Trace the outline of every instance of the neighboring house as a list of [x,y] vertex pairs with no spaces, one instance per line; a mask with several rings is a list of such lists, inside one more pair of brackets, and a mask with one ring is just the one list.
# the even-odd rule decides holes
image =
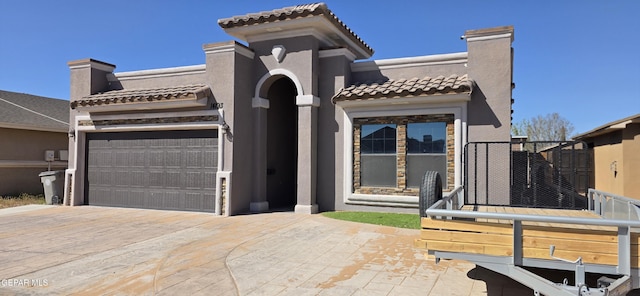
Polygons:
[[[48,170],[50,165],[51,170],[63,170],[67,168],[66,156],[69,143],[69,128],[68,124],[69,114],[69,101],[31,95],[0,90],[0,137],[1,141],[0,148],[0,196],[15,195],[22,193],[37,194],[43,192],[43,186],[40,180],[39,173]],[[45,154],[47,150],[54,151],[55,160],[50,162],[45,161]],[[62,161],[60,151],[62,151]]]
[[[367,61],[374,51],[330,11],[324,3],[296,6],[222,19],[217,22],[228,34],[246,43],[231,41],[204,45],[205,59],[203,65],[114,73],[115,65],[91,59],[68,62],[71,72],[71,125],[75,135],[69,149],[72,167],[66,172],[71,191],[66,193],[72,205],[90,204],[95,205],[206,211],[227,215],[250,211],[256,212],[292,207],[296,212],[307,213],[330,210],[415,211],[418,205],[418,185],[425,169],[441,171],[445,192],[461,185],[463,177],[462,149],[468,141],[510,141],[513,26],[465,31],[467,52]],[[495,176],[504,182],[494,193],[508,201],[509,176],[508,157],[503,161],[495,161],[505,176]]]
[[583,141],[587,143],[589,148],[593,150],[594,168],[595,189],[619,195],[640,199],[640,182],[638,182],[638,178],[640,171],[640,113],[604,125],[587,132],[575,136],[574,139]]

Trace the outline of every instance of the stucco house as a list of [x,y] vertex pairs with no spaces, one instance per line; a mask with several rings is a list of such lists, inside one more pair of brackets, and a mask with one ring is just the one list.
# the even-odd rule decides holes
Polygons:
[[574,136],[574,139],[586,142],[589,148],[593,150],[593,161],[594,165],[592,178],[595,180],[595,189],[623,196],[640,199],[640,184],[637,179],[640,171],[640,126],[640,114],[636,114],[625,118],[608,123],[581,134]]
[[[26,94],[0,90],[0,152],[0,196],[15,196],[21,193],[36,194],[43,193],[43,188],[39,175],[42,171],[53,170],[63,170],[67,168],[67,164],[69,105],[69,101]],[[53,151],[53,159],[49,162],[45,160],[45,151]]]
[[256,212],[287,208],[303,213],[333,210],[391,211],[415,211],[418,206],[418,182],[426,169],[441,171],[446,192],[462,184],[463,167],[461,153],[466,142],[473,141],[510,141],[513,26],[464,31],[468,51],[464,52],[380,60],[371,60],[374,50],[321,2],[232,17],[218,20],[219,27],[238,40],[203,45],[205,59],[201,65],[116,73],[114,64],[90,59],[69,62],[71,74],[71,125],[74,135],[69,141],[70,168],[67,172],[67,202],[71,205],[95,205],[205,211],[228,215],[249,211]]

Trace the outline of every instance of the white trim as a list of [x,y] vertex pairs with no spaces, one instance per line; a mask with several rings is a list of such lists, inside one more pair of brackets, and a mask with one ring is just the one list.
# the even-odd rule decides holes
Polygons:
[[225,216],[229,216],[230,214],[231,192],[232,172],[230,171],[221,171],[220,167],[216,175],[216,186],[215,211],[216,215],[222,215],[222,204],[223,202],[221,198],[222,192],[221,186],[222,182],[222,178],[226,180],[226,189],[227,193],[226,197]]
[[161,118],[179,117],[202,116],[219,116],[219,121],[221,122],[222,115],[221,110],[197,110],[199,111],[179,112],[181,113],[171,112],[145,113],[127,114],[114,114],[110,115],[92,114],[85,114],[76,116],[76,128],[78,128],[77,121],[84,120],[109,120],[132,119],[138,119]]
[[[223,122],[222,114],[217,110],[203,110],[199,111],[195,111],[176,113],[171,113],[167,112],[161,113],[118,114],[116,115],[97,115],[93,114],[87,115],[80,115],[76,116],[75,126],[76,134],[75,138],[78,143],[78,132],[128,132],[126,131],[177,130],[204,129],[221,129]],[[131,119],[165,118],[176,117],[190,117],[192,116],[218,116],[218,121],[192,122],[168,123],[164,124],[160,123],[146,124],[127,124],[108,126],[79,126],[78,122],[84,120],[108,120]]]
[[193,65],[191,66],[186,66],[167,68],[134,71],[122,72],[107,75],[108,81],[122,81],[139,79],[143,79],[178,76],[198,74],[202,74],[206,73],[206,65]]
[[512,38],[513,34],[514,33],[505,33],[501,34],[491,35],[480,36],[468,37],[467,35],[466,39],[468,42],[481,41],[491,40],[495,39],[508,38]]
[[70,196],[69,196],[73,189],[69,190],[70,186],[70,182],[73,178],[73,176],[75,173],[75,169],[74,169],[69,168],[65,170],[65,175],[63,201],[63,205],[68,206],[66,205],[71,205],[70,202]]
[[221,124],[212,122],[192,122],[187,123],[156,124],[132,124],[128,125],[126,124],[114,126],[103,126],[99,127],[91,126],[84,126],[80,127],[75,131],[82,132],[118,132],[141,131],[159,131],[182,130],[211,129],[216,129],[221,128]]
[[66,168],[68,165],[68,161],[54,161],[50,163],[46,161],[42,160],[0,160],[0,168],[48,168],[49,164],[53,167],[62,167]]
[[415,208],[418,204],[419,201],[417,196],[406,196],[384,195],[377,195],[355,194],[352,193],[349,199],[344,202],[348,204],[359,205],[387,206]]
[[309,205],[304,205],[296,204],[294,208],[294,213],[299,214],[315,214],[319,212],[319,208],[317,204]]
[[263,75],[256,85],[254,94],[254,98],[260,98],[260,90],[265,81],[269,78],[276,75],[280,75],[287,76],[294,84],[296,88],[297,94],[299,96],[305,94],[300,81],[294,73],[288,70],[279,68],[278,69],[274,69]]
[[308,106],[319,107],[320,105],[320,98],[313,95],[299,95],[297,96],[296,97],[296,105],[301,106]]
[[319,58],[325,58],[343,56],[349,60],[349,61],[353,62],[356,58],[355,54],[349,50],[345,48],[337,48],[335,49],[320,50],[319,53]]
[[468,52],[461,52],[459,53],[453,53],[433,55],[413,57],[398,58],[379,60],[359,62],[351,64],[351,68],[352,72],[357,72],[389,69],[424,66],[454,64],[466,63],[468,59]]
[[435,94],[433,95],[412,97],[390,98],[379,98],[368,100],[361,100],[351,101],[349,100],[336,102],[337,105],[345,109],[366,108],[368,109],[377,107],[381,107],[385,109],[389,106],[409,105],[428,104],[445,104],[463,102],[467,102],[471,100],[471,97],[469,93],[460,93],[458,94],[445,94],[439,95]]
[[344,128],[343,165],[343,200],[345,204],[351,204],[385,206],[412,207],[418,207],[418,200],[416,196],[376,195],[356,194],[352,192],[353,182],[353,158],[352,154],[353,140],[353,118],[360,118],[388,116],[429,115],[454,114],[454,187],[461,185],[463,172],[462,159],[463,150],[467,137],[467,101],[457,101],[450,103],[444,103],[430,104],[430,103],[398,105],[376,106],[369,107],[361,106],[357,109],[344,109],[343,124]]
[[252,50],[234,42],[233,44],[224,45],[218,46],[206,47],[207,45],[206,44],[204,50],[205,54],[213,54],[229,52],[234,52],[244,56],[250,59],[254,58],[255,54]]
[[252,108],[258,108],[269,109],[270,107],[270,103],[268,99],[266,99],[259,97],[256,97],[252,98]]

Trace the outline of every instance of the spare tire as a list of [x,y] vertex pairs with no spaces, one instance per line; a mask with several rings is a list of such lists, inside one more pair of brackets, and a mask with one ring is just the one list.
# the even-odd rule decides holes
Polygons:
[[426,210],[439,200],[443,199],[442,198],[442,182],[439,173],[436,171],[426,171],[422,179],[419,191],[419,208],[421,217],[426,217]]

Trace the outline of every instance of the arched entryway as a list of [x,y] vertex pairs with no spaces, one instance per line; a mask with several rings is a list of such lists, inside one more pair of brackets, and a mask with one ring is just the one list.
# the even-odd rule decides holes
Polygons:
[[266,180],[267,201],[271,210],[293,210],[296,204],[297,186],[297,139],[298,127],[296,97],[297,93],[295,84],[287,77],[281,76],[270,85],[267,94],[269,105],[267,112],[267,173]]

